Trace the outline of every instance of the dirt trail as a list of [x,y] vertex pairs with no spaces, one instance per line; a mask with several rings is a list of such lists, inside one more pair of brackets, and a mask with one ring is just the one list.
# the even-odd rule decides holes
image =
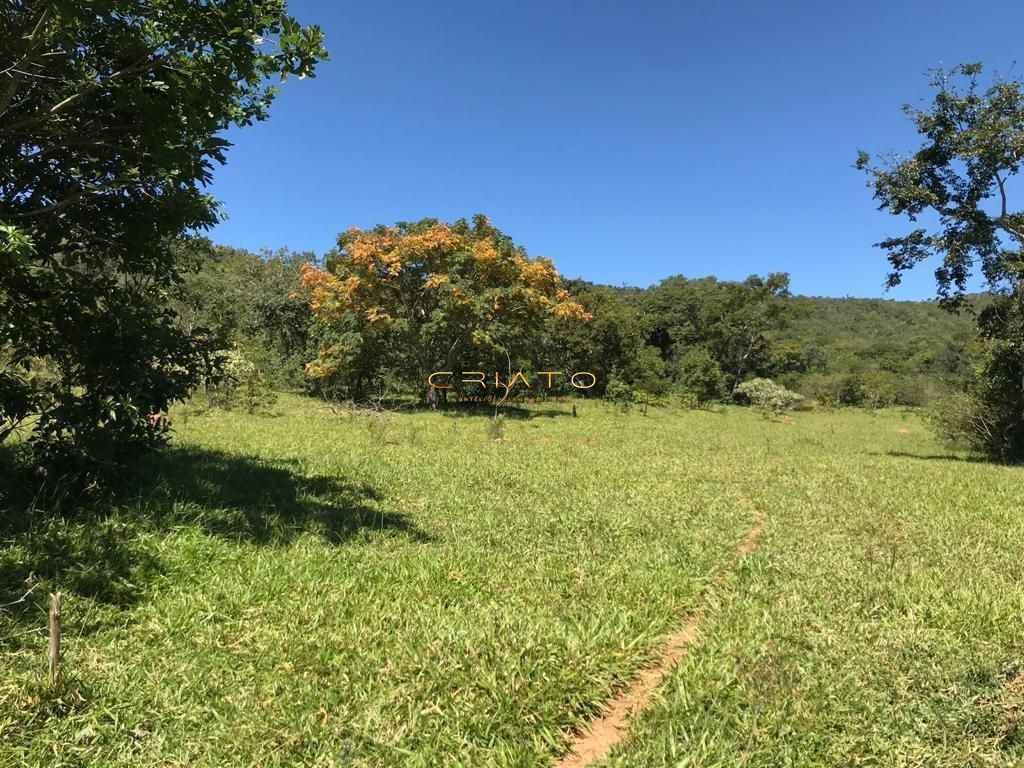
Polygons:
[[[681,660],[688,647],[697,641],[703,621],[703,611],[698,609],[687,616],[675,632],[668,637],[664,646],[654,661],[640,671],[630,687],[607,703],[602,714],[590,722],[584,731],[577,735],[569,752],[555,764],[553,768],[583,768],[604,758],[615,744],[623,740],[628,720],[647,708],[654,692]],[[736,552],[741,557],[751,554],[757,547],[764,520],[764,513],[744,495],[738,498],[741,505],[752,512],[755,520],[738,545]],[[715,582],[719,582],[729,574],[724,570],[716,574]]]

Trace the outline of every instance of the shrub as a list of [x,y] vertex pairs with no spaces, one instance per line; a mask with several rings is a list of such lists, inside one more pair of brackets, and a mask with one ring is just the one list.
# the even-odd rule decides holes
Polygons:
[[996,424],[995,417],[978,396],[969,392],[952,392],[933,402],[925,412],[925,420],[939,438],[951,445],[985,451],[995,438]]
[[968,391],[981,403],[980,413],[986,423],[992,426],[982,445],[987,454],[1002,461],[1019,463],[1024,461],[1024,292],[1012,295],[999,297],[979,315],[979,329],[983,340],[985,355],[975,383]]
[[888,407],[894,405],[899,401],[897,392],[899,380],[894,374],[884,371],[870,371],[861,375],[859,382],[859,399],[861,404],[871,410]]
[[635,402],[635,395],[632,387],[619,379],[613,377],[609,381],[605,390],[604,399],[618,406],[624,413],[628,411]]
[[260,367],[247,358],[243,353],[236,349],[226,353],[226,361],[223,367],[225,378],[214,386],[209,387],[208,402],[210,406],[228,410],[240,405],[247,413],[252,414],[275,403],[277,398]]
[[710,403],[722,400],[726,394],[724,379],[720,366],[713,356],[706,349],[700,348],[689,351],[680,361],[679,365],[681,373],[680,377],[684,390],[692,394],[700,406]]
[[840,397],[841,381],[837,376],[830,374],[813,373],[803,378],[800,384],[801,393],[807,398],[813,399],[823,407],[828,408],[837,407],[840,403]]
[[646,416],[649,406],[662,407],[668,404],[668,399],[664,396],[660,394],[656,394],[644,389],[634,389],[632,392],[632,402],[642,409],[642,413]]
[[777,414],[792,407],[803,399],[802,395],[791,391],[769,379],[761,378],[755,378],[736,386],[735,393],[739,398],[759,407]]

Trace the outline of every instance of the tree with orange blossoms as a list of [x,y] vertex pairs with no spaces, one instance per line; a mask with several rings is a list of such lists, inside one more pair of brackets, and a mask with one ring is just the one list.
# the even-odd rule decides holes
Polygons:
[[358,396],[383,382],[424,391],[430,371],[489,371],[553,365],[555,361],[534,359],[551,324],[587,322],[591,318],[581,305],[571,300],[551,260],[531,257],[480,214],[470,223],[463,219],[449,225],[432,219],[367,230],[350,229],[338,237],[338,246],[327,258],[323,269],[307,265],[301,277],[322,341],[319,357],[307,366],[307,374],[318,382],[342,387],[349,395]]

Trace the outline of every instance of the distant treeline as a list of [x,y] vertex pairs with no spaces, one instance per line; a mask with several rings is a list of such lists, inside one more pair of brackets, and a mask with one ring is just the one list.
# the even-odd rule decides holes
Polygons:
[[[768,378],[826,405],[923,406],[945,390],[959,388],[969,376],[977,342],[970,313],[951,314],[932,302],[790,296],[787,275],[775,274],[734,282],[673,276],[648,289],[609,287],[574,279],[562,283],[564,305],[583,307],[586,322],[541,321],[535,328],[536,343],[509,362],[525,370],[554,366],[564,370],[589,370],[598,375],[598,385],[588,394],[615,398],[683,394],[701,404],[730,401],[738,384],[753,378]],[[505,367],[504,358],[463,357],[459,362],[423,356],[423,363],[415,365],[407,347],[395,346],[395,357],[385,355],[398,332],[368,341],[366,331],[339,337],[340,315],[327,322],[312,310],[308,276],[311,269],[330,277],[324,266],[339,258],[335,251],[325,259],[285,249],[256,253],[199,240],[182,242],[192,266],[172,304],[189,332],[206,332],[234,361],[231,368],[250,391],[255,385],[358,399],[384,390],[422,394],[426,384],[419,368],[461,364]],[[353,337],[363,344],[352,357],[327,368],[324,351],[353,345]],[[409,343],[430,346],[432,326],[424,326]]]

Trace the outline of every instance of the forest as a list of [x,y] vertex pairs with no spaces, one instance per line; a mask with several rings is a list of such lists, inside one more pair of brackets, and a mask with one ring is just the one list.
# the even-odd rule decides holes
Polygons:
[[[739,282],[672,276],[647,289],[604,286],[577,279],[563,281],[568,301],[580,305],[589,317],[568,327],[550,321],[536,347],[516,358],[514,372],[539,365],[594,372],[600,384],[583,394],[624,402],[673,399],[703,407],[735,402],[734,389],[742,380],[769,378],[821,406],[922,407],[963,386],[981,353],[973,331],[970,306],[957,313],[945,311],[936,302],[791,296],[788,275],[775,274]],[[339,341],[337,326],[314,313],[303,289],[303,272],[341,259],[341,249],[322,256],[281,250],[253,253],[199,239],[186,244],[194,264],[174,300],[175,311],[190,331],[201,327],[242,376],[221,385],[225,392],[288,390],[341,399],[366,399],[371,393],[424,398],[427,369],[413,371],[376,359],[357,381],[350,366],[324,376],[324,350]],[[457,363],[440,353],[422,364],[434,371]],[[494,361],[477,358],[462,363],[464,370],[493,370]],[[438,223],[431,219],[395,227],[410,231],[427,230]],[[983,308],[985,296],[971,296],[973,308]],[[464,220],[451,225],[455,231],[469,226]]]

